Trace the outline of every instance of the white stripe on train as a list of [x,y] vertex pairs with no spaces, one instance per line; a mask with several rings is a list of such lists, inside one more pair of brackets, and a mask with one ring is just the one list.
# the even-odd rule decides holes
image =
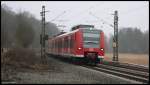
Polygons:
[[[66,57],[74,56],[74,57],[80,57],[80,58],[83,58],[84,57],[84,55],[73,55],[73,54],[54,54],[54,55],[62,55]],[[104,56],[98,56],[98,58],[104,58]],[[53,53],[52,53],[53,54]]]

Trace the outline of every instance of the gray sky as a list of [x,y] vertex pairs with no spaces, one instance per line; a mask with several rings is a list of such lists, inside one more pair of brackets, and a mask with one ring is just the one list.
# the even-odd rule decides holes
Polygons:
[[[60,27],[60,29],[68,32],[72,26],[79,24],[91,24],[95,25],[96,28],[101,29],[104,31],[107,36],[108,36],[111,34],[113,34],[113,28],[107,24],[112,24],[113,26],[113,14],[115,10],[118,10],[119,20],[119,28],[124,27],[137,27],[145,31],[149,29],[149,2],[147,1],[2,1],[1,5],[3,3],[12,8],[12,10],[16,12],[17,14],[20,10],[25,11],[27,11],[34,15],[36,18],[40,20],[41,19],[40,12],[42,8],[42,5],[45,5],[46,7],[45,9],[51,11],[46,13],[46,21],[51,21],[56,24],[59,25],[65,25],[66,27],[64,28]],[[96,16],[100,18],[93,17]],[[60,20],[64,20],[63,22]],[[65,14],[64,12],[65,10]],[[91,15],[90,13],[91,11]],[[103,23],[104,21],[104,25]]]

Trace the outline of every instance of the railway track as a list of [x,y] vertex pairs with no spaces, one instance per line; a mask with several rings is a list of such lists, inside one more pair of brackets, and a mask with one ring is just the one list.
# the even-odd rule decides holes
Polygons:
[[[92,69],[98,71],[103,72],[114,75],[128,79],[140,82],[145,84],[149,83],[149,68],[147,67],[136,65],[134,65],[126,63],[115,62],[109,61],[103,61],[102,63],[97,65],[98,66],[93,66],[85,65],[81,64],[80,66],[85,67],[89,69]],[[71,64],[73,64],[68,60],[63,58],[55,57],[57,56],[53,57],[59,59],[62,61],[67,62]]]
[[[92,66],[82,65],[84,67],[98,71],[104,72],[107,73],[121,77],[132,80],[144,83],[149,83],[149,72],[147,72],[144,70],[145,71],[141,70],[137,70],[138,66],[137,69],[136,67],[134,68],[131,69],[131,67],[123,67],[122,65],[118,66],[120,65],[112,65],[106,64],[108,65],[104,64],[100,64],[96,66]],[[134,69],[136,68],[136,70]]]
[[126,63],[115,62],[111,61],[103,61],[102,64],[107,65],[109,65],[119,67],[125,68],[129,69],[142,71],[145,72],[149,72],[149,67],[147,67],[139,65]]

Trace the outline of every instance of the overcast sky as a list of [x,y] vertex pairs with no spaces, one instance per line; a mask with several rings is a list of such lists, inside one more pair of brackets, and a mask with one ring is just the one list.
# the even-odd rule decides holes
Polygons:
[[79,24],[91,24],[95,25],[96,28],[101,29],[104,31],[107,36],[108,36],[111,34],[113,34],[113,28],[108,24],[112,24],[113,26],[113,18],[114,18],[112,14],[113,14],[115,10],[118,10],[119,22],[119,29],[121,29],[123,27],[135,27],[139,28],[143,31],[145,31],[149,29],[149,2],[147,1],[2,1],[1,5],[3,3],[12,8],[13,11],[17,13],[21,10],[23,11],[27,11],[34,15],[36,18],[40,20],[41,18],[40,14],[42,7],[42,5],[45,5],[46,8],[45,9],[49,11],[51,11],[46,13],[46,21],[50,21],[58,25],[65,25],[66,27],[64,28],[60,27],[60,29],[68,32],[72,26]]

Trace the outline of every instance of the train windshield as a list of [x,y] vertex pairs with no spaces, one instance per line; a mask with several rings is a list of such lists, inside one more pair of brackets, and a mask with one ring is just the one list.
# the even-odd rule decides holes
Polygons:
[[83,41],[84,45],[83,43],[85,49],[86,48],[99,48],[100,46],[99,47],[100,43],[100,30],[92,29],[93,30],[89,29],[83,29]]

